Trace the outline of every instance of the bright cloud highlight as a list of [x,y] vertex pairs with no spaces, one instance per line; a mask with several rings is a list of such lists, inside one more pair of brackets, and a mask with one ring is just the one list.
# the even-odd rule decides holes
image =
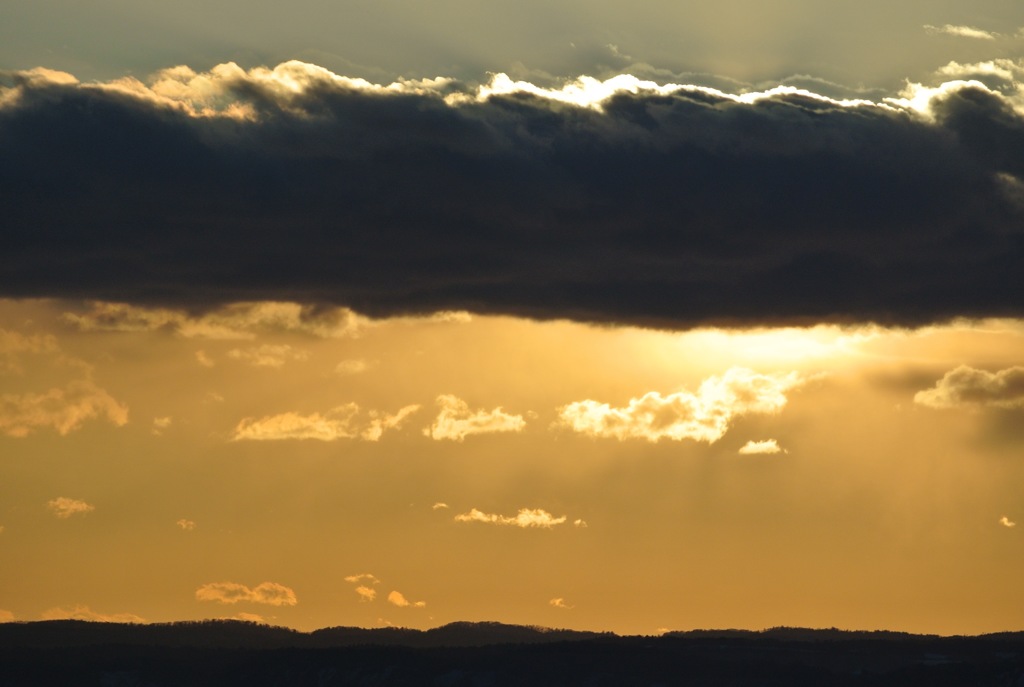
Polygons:
[[796,373],[764,375],[744,368],[732,368],[722,375],[707,378],[694,393],[684,390],[663,396],[655,391],[630,400],[627,406],[618,408],[592,400],[584,400],[568,404],[559,410],[559,424],[576,432],[599,438],[640,439],[655,442],[665,439],[677,441],[686,439],[714,443],[726,433],[733,418],[747,413],[768,414],[780,412],[787,402],[786,392],[800,384],[801,380]]
[[784,452],[775,439],[769,439],[762,441],[749,441],[742,447],[738,451],[739,454],[745,455],[768,454],[776,454]]
[[410,602],[400,591],[391,591],[387,597],[387,601],[395,606],[404,608],[408,607],[421,608],[426,606],[426,602],[422,601]]
[[259,419],[246,418],[239,422],[232,435],[233,441],[250,440],[266,441],[270,440],[313,439],[324,441],[358,438],[369,441],[378,441],[386,430],[396,429],[411,415],[420,409],[419,405],[405,406],[393,415],[371,410],[365,420],[359,418],[361,410],[357,403],[348,403],[326,412],[304,415],[294,412],[288,412]]
[[491,514],[485,513],[473,507],[469,512],[457,515],[453,518],[457,522],[477,522],[513,526],[523,528],[551,528],[566,522],[567,516],[556,517],[545,510],[523,508],[514,516],[503,516],[499,514]]
[[444,440],[463,441],[467,436],[479,434],[522,431],[526,423],[521,415],[513,415],[506,413],[499,407],[489,411],[481,409],[473,411],[466,402],[453,395],[442,395],[437,397],[436,402],[440,407],[440,411],[433,424],[425,430],[424,434],[436,440]]

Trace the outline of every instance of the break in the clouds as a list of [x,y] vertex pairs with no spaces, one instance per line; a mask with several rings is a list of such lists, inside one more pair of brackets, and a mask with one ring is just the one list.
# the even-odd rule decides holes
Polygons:
[[513,526],[521,528],[543,528],[548,529],[566,522],[567,516],[556,517],[546,510],[539,508],[535,509],[521,508],[515,516],[504,516],[499,514],[487,513],[472,507],[470,511],[454,516],[455,522],[476,522],[501,525]]
[[57,518],[66,519],[76,515],[83,515],[95,510],[94,506],[84,501],[62,496],[53,499],[47,502],[47,507]]
[[462,441],[469,435],[508,432],[521,432],[525,427],[526,423],[522,416],[506,413],[500,406],[491,410],[482,409],[472,410],[466,401],[452,395],[442,395],[437,397],[436,402],[440,409],[432,425],[424,430],[424,434],[436,440]]
[[1024,408],[1024,367],[1016,366],[993,372],[962,365],[945,374],[932,388],[917,392],[914,397],[915,403],[932,408],[943,409],[962,407],[980,408],[985,406],[1008,409]]
[[81,313],[75,323],[84,328],[167,328],[184,336],[243,337],[255,327],[310,328],[324,336],[351,335],[359,321],[321,322],[317,307],[286,314],[221,311],[218,304],[269,299],[342,305],[373,316],[448,310],[678,327],[822,320],[916,324],[959,316],[1021,316],[1024,272],[1024,118],[1019,78],[1003,83],[957,80],[870,100],[838,100],[790,86],[734,94],[684,83],[661,84],[624,75],[545,88],[499,75],[478,88],[443,78],[376,84],[290,61],[272,69],[221,65],[205,73],[178,66],[148,78],[82,84],[70,75],[41,69],[4,73],[0,90],[0,204],[5,210],[0,295],[93,298],[169,306],[157,321],[130,309]]
[[269,440],[314,439],[322,441],[357,438],[369,441],[378,441],[386,430],[395,429],[420,408],[420,405],[407,405],[392,415],[374,410],[363,413],[357,403],[347,403],[324,413],[300,414],[293,411],[258,419],[245,418],[236,426],[231,439],[236,441],[251,440],[265,441]]
[[766,375],[742,368],[732,368],[720,376],[712,376],[705,380],[695,392],[682,390],[666,395],[653,391],[632,399],[623,408],[589,399],[568,404],[560,409],[558,425],[596,438],[639,439],[655,442],[665,439],[678,441],[686,439],[714,443],[726,433],[733,418],[745,414],[766,414],[779,412],[787,403],[786,392],[802,382],[796,373]]
[[252,588],[242,584],[230,582],[204,584],[195,591],[195,598],[200,601],[211,601],[223,604],[232,604],[244,602],[277,606],[293,606],[297,604],[297,598],[295,592],[290,588],[274,582],[264,582]]

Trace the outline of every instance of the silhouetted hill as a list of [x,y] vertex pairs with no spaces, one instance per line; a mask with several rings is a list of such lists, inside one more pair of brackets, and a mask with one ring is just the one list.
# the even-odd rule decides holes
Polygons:
[[697,630],[656,637],[632,637],[491,623],[455,623],[425,631],[401,629],[327,628],[310,633],[237,621],[211,621],[150,625],[106,624],[74,620],[0,624],[0,687],[71,685],[87,687],[142,687],[386,686],[490,687],[708,685],[747,687],[770,685],[821,686],[910,685],[1024,687],[1024,633],[1001,633],[976,637],[943,637],[890,632],[855,632],[781,627],[758,632],[739,630]]

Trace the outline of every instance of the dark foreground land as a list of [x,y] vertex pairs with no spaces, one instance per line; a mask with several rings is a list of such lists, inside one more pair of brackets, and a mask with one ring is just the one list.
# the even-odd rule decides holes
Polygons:
[[460,687],[574,685],[627,687],[661,685],[768,686],[926,685],[932,687],[952,685],[1024,687],[1024,632],[969,637],[941,637],[882,632],[851,632],[781,628],[760,632],[730,631],[695,631],[655,637],[631,637],[484,623],[457,623],[428,631],[389,629],[330,628],[309,633],[234,621],[140,625],[55,621],[0,624],[0,687],[66,685],[108,687],[291,686],[400,685]]

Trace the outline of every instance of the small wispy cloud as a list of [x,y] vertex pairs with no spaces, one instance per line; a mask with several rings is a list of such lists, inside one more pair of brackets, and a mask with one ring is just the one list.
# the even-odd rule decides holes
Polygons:
[[13,394],[0,394],[0,432],[12,437],[23,438],[40,428],[51,428],[63,436],[80,428],[86,420],[104,418],[116,426],[124,426],[128,421],[128,408],[90,380],[86,379],[72,382],[63,388],[53,388],[43,393]]
[[553,598],[549,601],[549,605],[556,608],[568,610],[573,608],[576,606],[567,604],[564,598],[560,597],[555,597],[557,598]]
[[355,588],[355,593],[360,597],[362,601],[372,601],[376,598],[377,594],[376,590],[370,587],[360,585]]
[[436,440],[450,440],[460,442],[470,435],[522,431],[526,424],[522,416],[507,413],[500,407],[489,410],[481,409],[471,410],[467,402],[453,395],[440,395],[436,400],[440,410],[433,424],[424,430],[424,434]]
[[999,33],[993,32],[970,26],[946,24],[941,26],[927,25],[924,26],[925,31],[931,34],[942,34],[966,38],[984,40],[994,40],[1000,37]]
[[294,591],[290,588],[274,582],[264,582],[252,588],[245,585],[231,582],[207,583],[198,588],[195,593],[196,599],[202,601],[211,601],[223,604],[232,604],[243,602],[262,604],[274,606],[293,606],[297,604],[297,598]]
[[379,584],[380,580],[370,573],[364,573],[347,576],[343,579],[347,582],[354,583],[362,583],[364,582],[372,584]]
[[457,522],[476,522],[512,526],[523,528],[551,528],[566,522],[567,516],[556,517],[544,509],[533,509],[523,508],[514,516],[507,516],[485,513],[473,507],[469,512],[457,515],[453,518]]
[[232,441],[256,440],[260,441],[301,440],[310,439],[324,441],[359,438],[368,441],[378,441],[386,431],[400,427],[409,417],[420,409],[419,405],[405,406],[393,414],[372,410],[363,413],[357,403],[350,403],[334,408],[324,413],[303,414],[295,412],[286,412],[257,419],[245,418],[238,423],[232,435]]
[[442,510],[450,508],[448,507],[450,506],[446,503],[442,502],[436,502],[432,507],[433,510]]
[[96,510],[94,506],[84,501],[66,497],[57,497],[47,502],[47,507],[57,518],[66,519],[76,515],[82,515]]
[[194,521],[187,519],[183,518],[176,521],[177,526],[181,529],[185,531],[191,531],[196,528],[196,524]]
[[410,602],[400,591],[391,591],[387,598],[388,602],[398,607],[407,608],[405,607],[422,608],[427,604],[423,601]]
[[243,349],[237,348],[228,351],[227,356],[232,359],[256,367],[282,368],[288,361],[300,361],[307,360],[309,356],[308,352],[296,349],[286,344],[277,345],[265,344],[260,346]]
[[784,452],[775,439],[770,439],[761,441],[749,441],[742,447],[738,451],[739,454],[746,455],[769,454],[776,454]]
[[1010,528],[1016,527],[1016,522],[1012,521],[1006,516],[1002,516],[999,521],[1000,524],[1005,527]]

